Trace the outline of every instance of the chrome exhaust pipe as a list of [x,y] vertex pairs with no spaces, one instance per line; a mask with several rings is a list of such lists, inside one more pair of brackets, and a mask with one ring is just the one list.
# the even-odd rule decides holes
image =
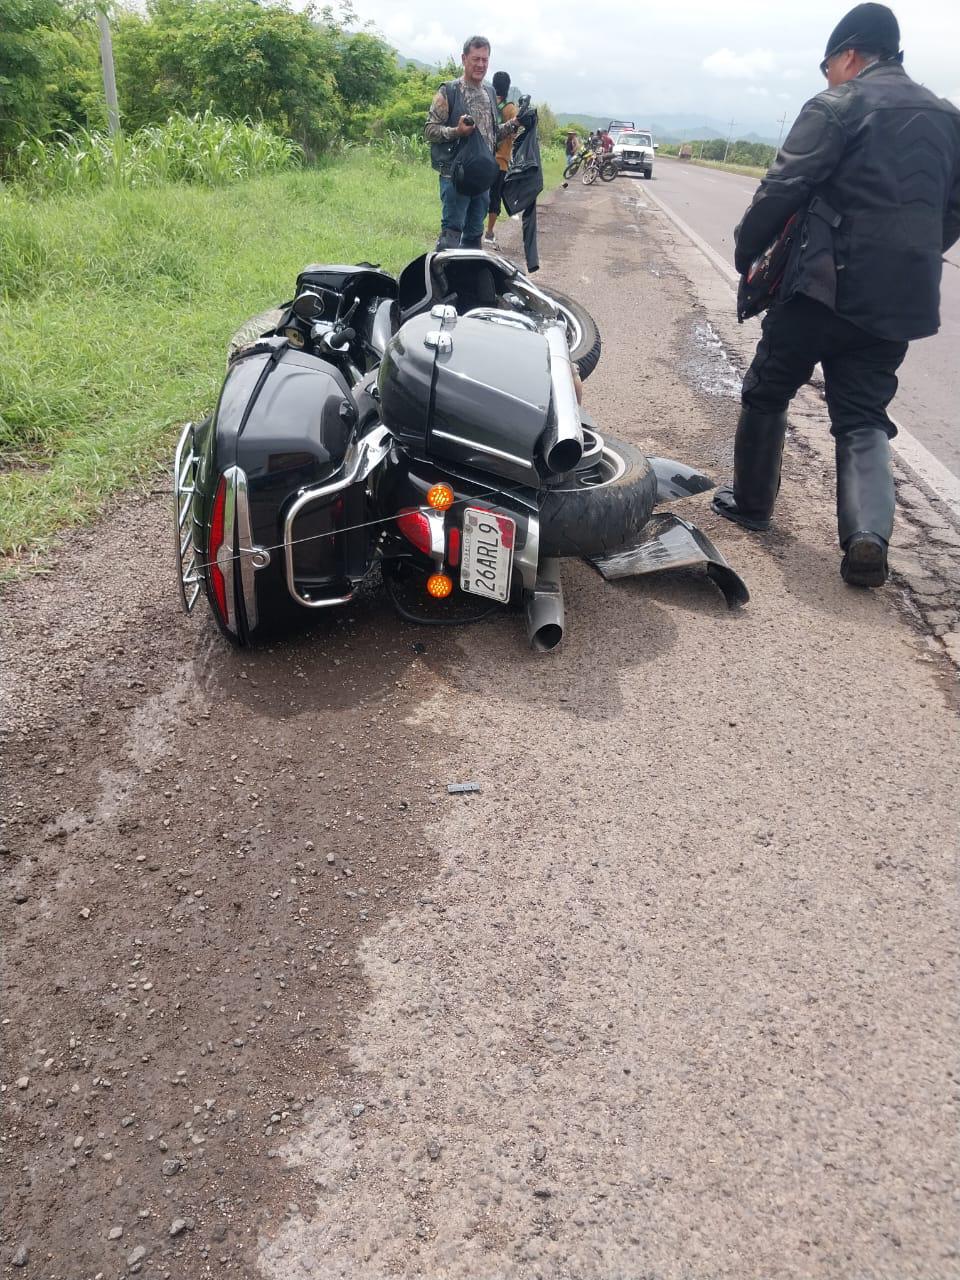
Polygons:
[[583,456],[584,444],[576,387],[576,375],[570,356],[565,327],[561,321],[547,326],[545,333],[550,356],[550,373],[553,409],[553,420],[544,433],[543,442],[543,455],[546,466],[553,473],[563,475],[575,469]]
[[538,652],[548,652],[557,647],[563,637],[564,623],[564,607],[559,558],[544,558],[539,563],[535,588],[525,594],[525,605],[528,637],[532,649]]

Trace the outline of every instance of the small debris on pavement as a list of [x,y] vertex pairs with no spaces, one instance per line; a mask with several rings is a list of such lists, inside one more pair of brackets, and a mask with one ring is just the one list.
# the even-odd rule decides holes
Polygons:
[[108,1232],[108,1239],[112,1241],[120,1239],[123,1234],[123,1230],[122,1226],[114,1226]]
[[458,794],[479,793],[481,790],[481,785],[476,782],[463,782],[461,783],[451,783],[447,785],[448,794]]
[[24,1245],[20,1245],[14,1254],[12,1260],[12,1265],[19,1268],[26,1266],[29,1259],[29,1249]]

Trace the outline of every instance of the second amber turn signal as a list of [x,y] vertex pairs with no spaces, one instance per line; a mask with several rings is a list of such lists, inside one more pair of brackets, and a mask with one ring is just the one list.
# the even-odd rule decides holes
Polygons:
[[434,573],[427,580],[426,587],[428,594],[437,599],[445,599],[452,593],[453,587],[453,581],[448,575],[441,573]]
[[452,488],[443,482],[431,487],[428,491],[426,497],[427,504],[432,508],[438,511],[447,511],[454,502],[454,494]]

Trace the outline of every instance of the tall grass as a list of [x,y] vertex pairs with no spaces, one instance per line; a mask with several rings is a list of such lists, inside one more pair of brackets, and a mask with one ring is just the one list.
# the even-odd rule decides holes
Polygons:
[[227,340],[243,319],[291,295],[297,272],[309,261],[377,261],[396,272],[436,236],[439,216],[435,174],[425,165],[408,165],[394,172],[388,159],[362,147],[317,170],[297,170],[214,190],[197,186],[103,190],[39,201],[12,190],[0,191],[0,556],[41,548],[59,527],[95,516],[109,492],[129,485],[166,483],[157,465],[166,463],[179,424],[211,410],[223,375]]
[[231,121],[207,112],[192,116],[172,115],[164,125],[148,126],[130,135],[111,135],[84,129],[48,143],[35,138],[22,143],[15,154],[11,174],[15,181],[38,193],[76,193],[104,187],[123,188],[156,187],[179,181],[215,186],[300,166],[303,152],[295,143],[277,134],[261,122]]

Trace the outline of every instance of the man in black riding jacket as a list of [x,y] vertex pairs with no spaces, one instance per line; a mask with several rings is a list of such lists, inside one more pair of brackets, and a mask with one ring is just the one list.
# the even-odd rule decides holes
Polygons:
[[836,454],[838,534],[843,553],[841,576],[853,586],[878,587],[885,581],[895,505],[888,441],[897,432],[886,411],[897,389],[896,373],[911,341],[937,332],[942,254],[960,238],[960,110],[910,79],[903,68],[899,28],[893,12],[883,4],[863,3],[850,10],[830,36],[821,68],[829,87],[806,103],[737,229],[735,264],[743,275],[797,213],[800,224],[775,303],[765,316],[755,357],[744,378],[732,484],[717,490],[713,506],[720,514],[750,529],[767,530],[778,491],[788,403],[821,363]]

